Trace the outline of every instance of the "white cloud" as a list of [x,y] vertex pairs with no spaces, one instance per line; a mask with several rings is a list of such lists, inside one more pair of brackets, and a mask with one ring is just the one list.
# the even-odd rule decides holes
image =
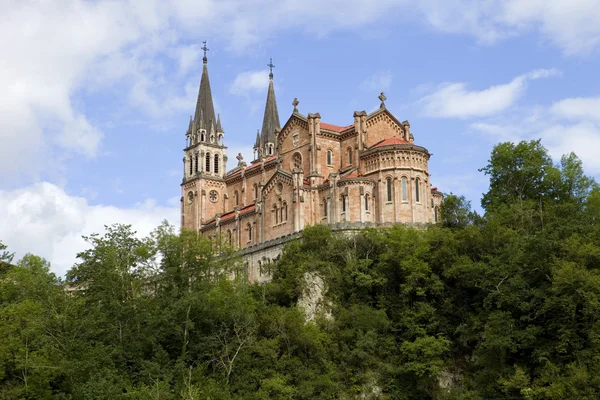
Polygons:
[[246,71],[238,74],[230,87],[230,94],[245,96],[258,93],[265,94],[269,83],[269,76],[263,69],[258,71]]
[[587,173],[592,174],[600,174],[600,157],[598,157],[598,149],[600,149],[600,126],[591,122],[583,121],[572,125],[554,125],[542,131],[539,135],[543,138],[543,143],[553,158],[558,159],[563,155],[574,152],[582,161]]
[[52,270],[61,276],[74,265],[76,253],[83,250],[88,246],[80,236],[95,233],[104,233],[104,226],[116,223],[131,224],[140,236],[146,236],[165,219],[177,227],[179,223],[179,207],[170,203],[170,207],[157,206],[154,201],[148,200],[131,208],[97,205],[89,205],[85,198],[69,195],[61,188],[50,183],[40,183],[20,189],[9,191],[0,191],[0,238],[19,258],[28,252],[44,257],[52,263]]
[[559,116],[571,119],[585,119],[594,120],[600,122],[600,97],[593,97],[589,98],[574,98],[564,99],[552,105],[552,112]]
[[392,81],[392,75],[391,71],[387,70],[388,71],[378,71],[373,74],[367,78],[361,83],[362,90],[379,92],[387,90],[390,88]]
[[488,136],[495,141],[510,141],[514,142],[541,138],[543,144],[555,160],[559,160],[562,155],[573,152],[582,160],[586,173],[596,175],[600,174],[600,158],[597,151],[600,147],[600,118],[596,111],[600,105],[599,97],[589,97],[587,98],[569,98],[561,100],[547,107],[536,107],[524,109],[509,115],[499,116],[493,119],[483,120],[469,124],[471,128]]
[[434,29],[444,32],[470,34],[482,43],[491,44],[508,37],[516,36],[532,31],[538,31],[542,37],[562,49],[566,55],[585,54],[597,48],[600,43],[600,10],[597,0],[492,0],[484,1],[462,0],[423,0],[418,6],[423,17]]
[[469,91],[465,83],[447,83],[440,85],[438,89],[432,93],[423,97],[420,101],[425,115],[433,117],[450,118],[467,118],[487,116],[499,113],[511,107],[525,92],[527,81],[553,76],[559,73],[553,69],[540,69],[518,76],[508,83],[493,86],[480,91]]

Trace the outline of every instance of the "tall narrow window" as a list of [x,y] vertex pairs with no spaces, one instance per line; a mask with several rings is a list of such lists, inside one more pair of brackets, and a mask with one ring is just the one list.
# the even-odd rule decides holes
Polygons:
[[231,230],[228,230],[227,232],[228,240],[228,244],[231,245],[232,245],[232,234]]
[[239,204],[239,196],[238,191],[235,191],[234,194],[234,198],[235,206],[238,206]]
[[323,198],[323,204],[324,214],[323,214],[326,218],[328,214],[328,212],[327,200]]
[[294,168],[299,169],[301,169],[302,165],[302,158],[300,154],[301,153],[295,153],[293,156],[293,164]]
[[284,217],[284,221],[287,221],[288,219],[288,210],[287,203],[285,202],[283,203]]
[[367,195],[365,195],[365,211],[369,211],[369,205],[370,197],[367,193]]
[[255,183],[253,187],[254,191],[254,199],[257,200],[258,198],[258,185]]
[[205,133],[203,130],[200,137],[202,142],[206,141],[205,140]]
[[406,177],[402,177],[401,181],[402,197],[402,201],[407,201],[407,179]]
[[199,156],[196,152],[195,159],[195,172],[197,173],[199,170]]
[[210,164],[211,160],[210,155],[211,154],[207,153],[205,159],[205,170],[206,172],[210,172]]
[[252,242],[252,226],[249,222],[247,225],[248,235],[248,241]]
[[419,188],[420,180],[417,178],[415,181],[415,196],[416,202],[420,202],[420,192]]
[[387,186],[387,201],[390,202],[392,201],[392,180],[391,178],[387,178],[386,180]]
[[341,198],[342,208],[342,212],[346,212],[346,196],[342,195]]
[[327,163],[328,165],[332,165],[333,163],[333,154],[331,150],[328,150],[327,153]]
[[214,173],[218,174],[219,172],[219,158],[218,154],[215,154],[214,159]]
[[193,159],[190,155],[189,162],[189,174],[192,175],[193,173]]
[[280,223],[279,222],[279,214],[278,210],[276,206],[274,206],[275,223],[276,224]]
[[347,151],[348,159],[348,163],[349,165],[353,163],[353,158],[352,149],[350,148],[349,147]]
[[438,210],[439,212],[437,205],[434,209],[434,220],[436,224],[438,221]]

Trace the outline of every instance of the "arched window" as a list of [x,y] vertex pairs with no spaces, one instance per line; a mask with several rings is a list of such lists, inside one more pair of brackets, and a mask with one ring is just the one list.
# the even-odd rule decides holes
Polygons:
[[201,135],[200,137],[202,142],[204,142],[206,139],[205,132],[203,131],[201,131]]
[[193,159],[190,155],[189,160],[189,174],[192,175],[193,173]]
[[302,167],[302,158],[300,153],[295,153],[293,156],[293,167],[296,169],[301,169]]
[[323,202],[323,208],[324,212],[323,214],[326,218],[328,214],[328,208],[327,201],[324,197]]
[[369,207],[370,197],[367,193],[365,196],[365,211],[369,211]]
[[415,181],[415,196],[416,202],[420,202],[420,192],[419,188],[420,184],[420,180],[417,178]]
[[258,186],[256,183],[253,185],[254,193],[254,199],[257,200],[258,200]]
[[195,172],[197,173],[199,170],[199,156],[197,152],[195,155]]
[[210,164],[211,160],[210,153],[207,153],[205,159],[205,170],[206,172],[210,172]]
[[218,174],[219,172],[219,156],[220,155],[216,154],[214,156],[214,173]]
[[392,180],[391,178],[387,178],[386,180],[387,192],[387,201],[390,202],[391,202],[393,197],[392,195],[393,193]]
[[348,163],[350,166],[353,162],[353,156],[352,149],[350,148],[348,148],[347,153],[348,159]]
[[234,200],[235,206],[238,206],[239,204],[239,194],[237,190],[234,193]]
[[231,230],[229,230],[227,231],[228,243],[230,245],[232,245],[232,234]]
[[346,212],[346,196],[344,195],[342,195],[341,198],[342,212]]
[[247,225],[248,235],[248,241],[251,242],[252,240],[252,226],[249,222]]
[[327,163],[328,165],[332,165],[333,163],[333,152],[330,150],[328,150],[327,153]]
[[273,209],[275,220],[275,224],[278,224],[279,222],[279,214],[276,204],[275,206],[274,204]]
[[282,217],[283,221],[287,221],[288,219],[288,212],[287,203],[285,202],[283,202],[282,210]]
[[402,197],[402,201],[407,201],[407,179],[406,177],[402,177],[401,181]]

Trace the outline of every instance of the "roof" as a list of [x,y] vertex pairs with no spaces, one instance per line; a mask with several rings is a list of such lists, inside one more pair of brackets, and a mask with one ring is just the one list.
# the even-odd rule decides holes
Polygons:
[[408,144],[412,144],[409,142],[404,140],[397,137],[393,137],[381,141],[377,143],[370,147],[370,148],[374,148],[393,145]]
[[322,122],[320,124],[321,129],[325,129],[337,132],[341,132],[354,127],[354,124],[350,125],[344,127],[331,124]]

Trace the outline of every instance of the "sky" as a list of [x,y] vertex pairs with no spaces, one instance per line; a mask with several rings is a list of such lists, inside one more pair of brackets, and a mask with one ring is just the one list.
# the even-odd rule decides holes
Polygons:
[[267,87],[269,58],[273,57],[275,89],[282,126],[291,114],[296,96],[301,114],[320,112],[323,122],[344,126],[352,123],[354,110],[374,111],[379,105],[378,94],[385,91],[387,108],[400,120],[409,120],[416,142],[433,153],[429,164],[432,184],[445,193],[464,195],[478,211],[489,180],[477,170],[485,165],[496,142],[539,139],[556,161],[573,150],[582,160],[586,174],[600,179],[600,0],[306,0],[0,0],[0,239],[18,258],[29,252],[45,257],[60,276],[76,263],[76,254],[87,247],[82,235],[103,232],[105,224],[128,223],[143,237],[165,220],[178,227],[183,150],[189,118],[193,113],[202,69],[202,41],[207,40],[209,73],[216,112],[220,113],[229,157],[228,169],[234,168],[238,152],[250,161],[256,132],[261,127]]

